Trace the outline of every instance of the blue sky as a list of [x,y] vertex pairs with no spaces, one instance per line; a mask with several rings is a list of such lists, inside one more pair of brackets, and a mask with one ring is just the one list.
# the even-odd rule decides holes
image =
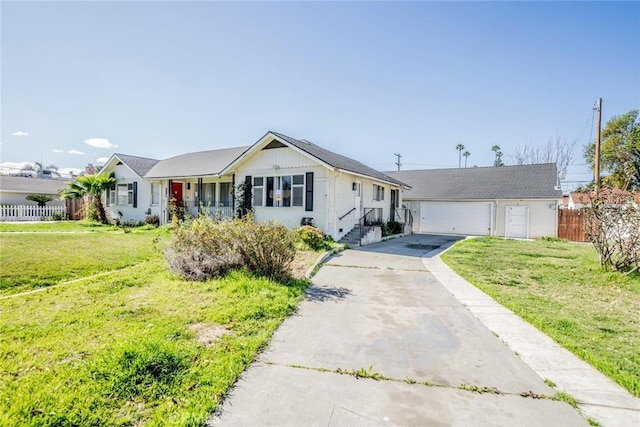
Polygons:
[[[222,3],[215,2],[1,2],[2,65],[1,160],[4,165],[37,160],[63,168],[81,168],[117,152],[161,159],[186,152],[252,144],[270,129],[310,141],[383,170],[395,169],[395,153],[402,153],[403,169],[458,167],[457,144],[462,143],[470,153],[469,165],[488,166],[493,163],[492,145],[500,145],[507,161],[518,144],[541,144],[557,136],[584,146],[592,134],[592,108],[597,97],[603,97],[603,125],[610,116],[640,107],[640,2],[331,2]],[[567,180],[588,180],[590,175],[578,148]]]

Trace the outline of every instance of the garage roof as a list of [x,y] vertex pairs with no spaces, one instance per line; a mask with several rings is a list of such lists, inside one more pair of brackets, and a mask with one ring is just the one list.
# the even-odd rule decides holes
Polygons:
[[557,168],[555,162],[546,164],[522,165],[495,167],[481,167],[467,168],[390,171],[385,173],[411,186],[411,190],[406,190],[403,194],[403,199],[412,200],[485,200],[508,199],[559,199],[563,196],[557,186]]

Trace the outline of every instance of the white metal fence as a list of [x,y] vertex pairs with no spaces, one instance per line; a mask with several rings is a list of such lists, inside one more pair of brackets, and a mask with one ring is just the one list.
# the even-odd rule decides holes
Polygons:
[[17,205],[9,206],[5,205],[0,207],[0,221],[32,221],[53,220],[54,216],[62,219],[66,219],[66,206],[46,206],[42,207],[35,205]]

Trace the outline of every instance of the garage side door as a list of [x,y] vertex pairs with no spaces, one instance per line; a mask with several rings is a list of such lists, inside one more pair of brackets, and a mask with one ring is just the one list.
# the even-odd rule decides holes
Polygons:
[[476,235],[489,235],[491,227],[491,204],[484,202],[421,202],[420,221],[420,228],[423,233],[453,234]]

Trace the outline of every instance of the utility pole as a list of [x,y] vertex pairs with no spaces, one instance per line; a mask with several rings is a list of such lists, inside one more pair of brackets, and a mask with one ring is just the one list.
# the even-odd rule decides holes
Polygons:
[[398,153],[394,153],[394,154],[397,158],[397,162],[394,164],[396,164],[398,169],[397,169],[399,172],[402,165],[400,160],[402,156],[402,155]]
[[598,98],[596,106],[597,115],[596,132],[595,148],[594,171],[594,181],[596,192],[598,192],[600,188],[600,157],[601,135],[601,122],[602,102],[602,98]]

